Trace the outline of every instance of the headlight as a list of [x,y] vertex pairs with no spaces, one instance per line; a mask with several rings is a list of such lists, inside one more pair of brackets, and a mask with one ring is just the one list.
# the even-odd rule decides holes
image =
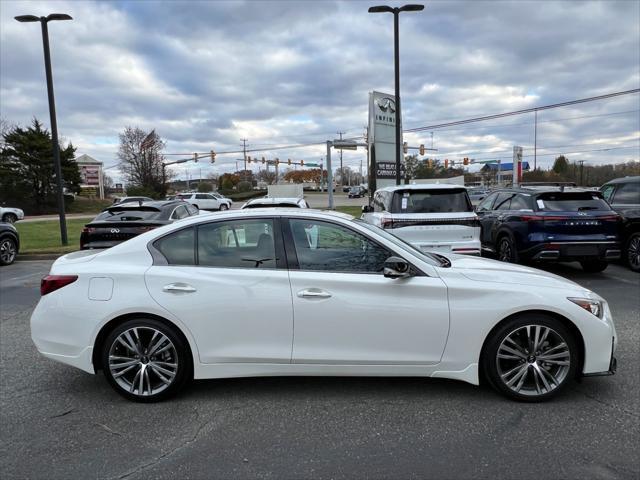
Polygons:
[[576,298],[568,297],[568,301],[569,300],[592,314],[599,318],[603,318],[604,309],[602,301],[585,298]]

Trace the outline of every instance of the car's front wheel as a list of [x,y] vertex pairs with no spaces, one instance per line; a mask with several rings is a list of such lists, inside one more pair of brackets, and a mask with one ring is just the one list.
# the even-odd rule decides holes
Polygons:
[[188,347],[182,339],[174,330],[158,320],[141,318],[127,321],[117,327],[107,336],[102,349],[102,362],[104,374],[111,385],[118,393],[128,399],[141,402],[152,402],[162,400],[177,393],[192,376],[192,365]]
[[608,267],[608,262],[600,260],[590,260],[586,261],[579,262],[585,272],[594,273],[598,273],[603,271]]
[[8,223],[12,223],[12,224],[16,222],[18,218],[16,217],[18,216],[12,213],[7,213],[3,215],[2,220],[3,222]]
[[229,209],[228,205],[223,203],[223,204],[220,205],[220,211],[225,211]]
[[4,238],[0,239],[0,265],[6,266],[11,264],[14,262],[17,255],[17,247],[16,243],[13,239],[9,237]]
[[527,314],[509,320],[499,327],[488,339],[483,351],[482,364],[485,376],[493,387],[506,396],[520,401],[535,402],[548,400],[560,392],[575,375],[578,362],[578,350],[574,337],[562,323],[553,317],[540,314]]
[[636,272],[640,272],[640,232],[636,232],[631,234],[627,242],[625,251],[626,255],[625,259],[630,269]]

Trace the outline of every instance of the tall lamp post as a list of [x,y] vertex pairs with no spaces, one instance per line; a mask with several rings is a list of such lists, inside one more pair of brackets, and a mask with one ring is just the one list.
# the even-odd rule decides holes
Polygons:
[[369,13],[392,13],[394,16],[394,53],[395,75],[395,90],[396,112],[395,130],[396,144],[396,185],[401,185],[401,155],[400,126],[401,116],[400,101],[399,56],[399,15],[401,12],[414,11],[422,11],[425,5],[413,4],[409,4],[401,7],[377,6],[370,7],[368,10]]
[[72,17],[66,14],[58,14],[54,13],[44,17],[39,17],[32,15],[28,15],[16,16],[15,19],[20,22],[40,22],[42,33],[46,76],[51,127],[54,164],[57,182],[57,191],[60,229],[62,245],[68,245],[63,188],[63,182],[60,157],[53,84],[49,43],[48,32],[48,22],[59,20],[72,20]]

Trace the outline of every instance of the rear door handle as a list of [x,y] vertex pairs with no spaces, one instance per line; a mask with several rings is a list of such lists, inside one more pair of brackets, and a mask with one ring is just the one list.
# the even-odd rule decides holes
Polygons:
[[297,296],[301,298],[329,298],[332,296],[329,292],[319,289],[312,288],[310,289],[305,289],[297,292]]
[[197,291],[196,287],[183,283],[173,283],[167,285],[163,287],[163,292],[174,293],[192,293]]

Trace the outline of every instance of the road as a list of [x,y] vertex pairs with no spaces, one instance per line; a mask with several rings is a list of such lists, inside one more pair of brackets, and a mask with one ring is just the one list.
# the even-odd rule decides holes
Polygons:
[[0,476],[4,479],[108,478],[112,479],[239,478],[510,478],[529,479],[556,478],[637,479],[640,475],[639,455],[640,377],[638,366],[640,359],[640,276],[614,264],[602,274],[587,274],[572,265],[547,268],[600,293],[610,301],[620,340],[617,354],[619,369],[615,376],[583,379],[555,400],[545,404],[523,404],[506,400],[487,388],[446,380],[407,378],[267,378],[200,381],[172,401],[148,405],[128,402],[113,392],[101,375],[93,376],[38,356],[29,336],[29,314],[37,301],[39,280],[52,262],[19,262],[0,271],[0,345],[1,349]]

